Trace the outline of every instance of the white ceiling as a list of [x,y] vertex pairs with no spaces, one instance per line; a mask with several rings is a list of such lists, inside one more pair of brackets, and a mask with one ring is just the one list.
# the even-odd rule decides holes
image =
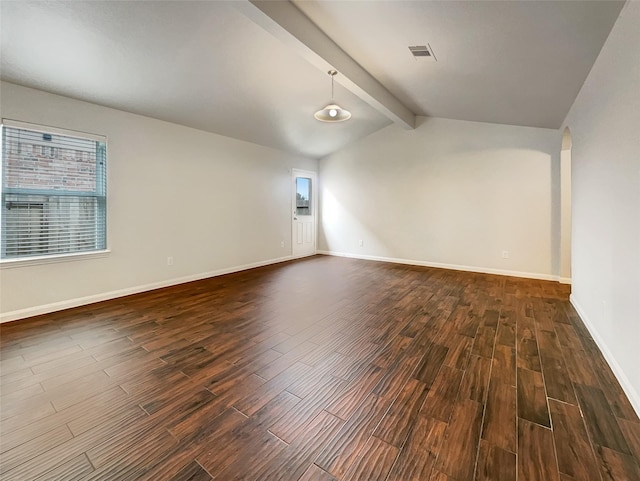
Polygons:
[[[0,1],[1,30],[1,75],[4,80],[317,158],[322,157],[391,123],[389,113],[372,99],[375,84],[382,83],[382,97],[404,104],[413,114],[558,129],[596,58],[624,3],[615,1],[533,1],[529,2],[451,1],[303,1],[296,4],[323,32],[331,39],[374,78],[338,76],[335,99],[354,114],[351,120],[336,125],[317,122],[312,114],[330,100],[330,82],[322,63],[310,62],[296,47],[264,28],[236,2],[146,1],[118,2],[114,1],[22,2]],[[415,61],[406,46],[430,43],[439,62]],[[335,64],[330,54],[323,59],[327,66]]]
[[[299,1],[295,4],[330,37],[415,113],[419,115],[548,128],[559,128],[590,70],[622,7],[625,2],[569,1],[401,1],[366,2],[366,8],[359,2],[337,2]],[[438,62],[418,61],[409,54],[408,46],[428,44],[433,50]]]

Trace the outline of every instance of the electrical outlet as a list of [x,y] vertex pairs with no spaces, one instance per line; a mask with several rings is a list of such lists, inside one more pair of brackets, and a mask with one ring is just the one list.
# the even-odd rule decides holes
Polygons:
[[502,258],[507,259],[508,259],[510,254],[509,251],[505,250],[503,251],[502,252]]
[[363,239],[359,240],[359,246],[362,247],[363,247],[363,240],[361,240]]
[[281,241],[280,246],[282,248],[286,247],[285,246],[285,242],[283,241]]
[[170,257],[167,257],[167,264],[168,266],[172,266],[174,263],[174,258],[172,256],[168,256]]

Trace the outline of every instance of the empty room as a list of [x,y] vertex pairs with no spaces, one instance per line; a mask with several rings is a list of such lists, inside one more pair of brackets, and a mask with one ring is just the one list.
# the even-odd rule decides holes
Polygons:
[[537,1],[269,0],[30,1],[0,0],[0,116],[2,120],[0,188],[0,479],[8,481],[228,481],[640,481],[640,1]]

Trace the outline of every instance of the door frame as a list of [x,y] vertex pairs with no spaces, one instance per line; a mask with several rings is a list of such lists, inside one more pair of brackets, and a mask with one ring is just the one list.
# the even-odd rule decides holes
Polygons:
[[312,179],[311,186],[312,199],[311,200],[313,216],[314,229],[313,242],[314,246],[312,255],[317,254],[318,224],[319,217],[318,214],[318,192],[319,194],[318,177],[317,172],[302,169],[292,168],[291,171],[291,192],[290,197],[291,201],[289,213],[290,213],[291,239],[291,254],[292,258],[298,258],[307,257],[306,255],[298,256],[294,254],[295,233],[294,224],[294,220],[296,207],[295,205],[296,183],[296,177],[308,177]]

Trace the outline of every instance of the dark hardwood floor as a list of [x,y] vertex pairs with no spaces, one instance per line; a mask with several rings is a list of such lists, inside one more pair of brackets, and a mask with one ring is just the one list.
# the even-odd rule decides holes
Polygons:
[[1,480],[262,480],[311,481],[351,480],[382,481],[640,481],[640,422],[593,340],[568,301],[569,288],[557,283],[320,256],[210,279],[1,325]]

